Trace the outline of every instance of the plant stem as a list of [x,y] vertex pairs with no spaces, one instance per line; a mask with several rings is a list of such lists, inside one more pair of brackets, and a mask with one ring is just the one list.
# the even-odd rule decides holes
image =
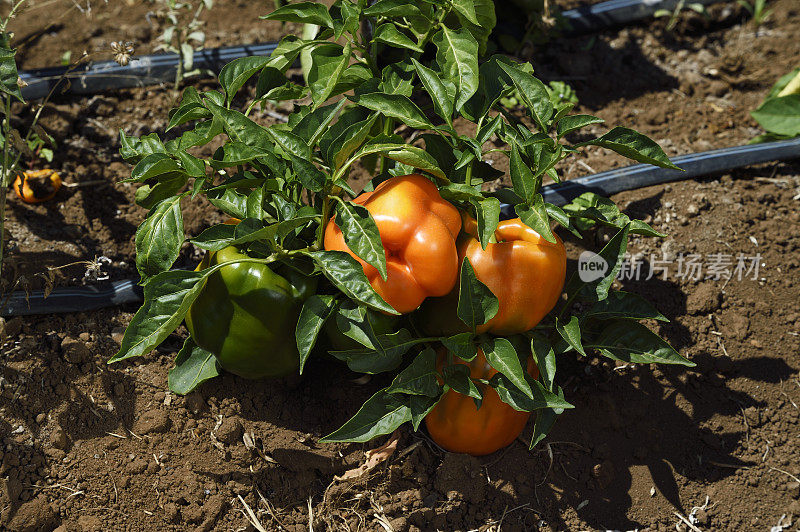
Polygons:
[[10,120],[11,112],[11,97],[8,95],[4,95],[3,102],[5,111],[2,124],[3,144],[2,175],[0,173],[0,283],[2,283],[2,269],[4,256],[5,234],[5,213],[7,189],[10,183],[10,179],[11,171],[9,163],[9,137],[11,126]]
[[323,200],[322,211],[322,217],[318,231],[317,239],[314,245],[315,249],[322,249],[323,245],[325,229],[330,218],[331,204],[331,200],[330,191],[327,189]]

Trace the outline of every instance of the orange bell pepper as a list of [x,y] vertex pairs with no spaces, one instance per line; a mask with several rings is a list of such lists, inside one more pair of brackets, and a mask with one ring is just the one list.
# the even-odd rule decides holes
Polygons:
[[477,332],[486,332],[503,336],[520,333],[531,329],[539,323],[556,304],[562,292],[566,271],[566,252],[562,241],[556,236],[556,243],[550,243],[518,218],[500,222],[495,232],[496,243],[489,243],[484,251],[477,238],[477,225],[474,219],[466,218],[464,229],[469,236],[459,241],[459,261],[468,257],[478,279],[486,285],[499,300],[499,311],[492,319],[477,328]]
[[[530,418],[530,413],[518,411],[503,401],[492,387],[481,383],[475,383],[484,396],[479,409],[472,398],[452,390],[447,391],[437,404],[425,418],[426,428],[434,441],[448,451],[478,456],[492,453],[512,443],[521,433]],[[489,365],[480,349],[477,355],[470,363],[455,357],[456,363],[469,365],[471,379],[490,379],[498,372]],[[528,357],[527,372],[535,379],[540,375],[532,357]],[[440,348],[437,365],[440,372],[443,366],[446,351]]]
[[345,251],[359,261],[371,285],[382,298],[400,313],[408,313],[417,308],[426,297],[446,295],[457,281],[459,264],[456,239],[461,227],[461,218],[456,208],[441,197],[435,185],[423,176],[415,174],[391,178],[380,184],[374,191],[361,194],[353,202],[364,206],[372,215],[378,228],[386,255],[387,279],[383,281],[377,269],[354,254],[345,242],[343,233],[332,218],[326,227],[324,238],[324,249]]

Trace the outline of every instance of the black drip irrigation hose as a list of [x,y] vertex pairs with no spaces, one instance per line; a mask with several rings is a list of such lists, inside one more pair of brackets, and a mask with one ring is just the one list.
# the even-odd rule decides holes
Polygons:
[[[65,94],[92,94],[109,90],[146,86],[174,82],[180,58],[172,52],[152,55],[133,56],[128,64],[123,66],[113,61],[90,63],[74,69],[64,66],[21,71],[19,75],[28,85],[21,89],[24,99],[37,99],[45,97],[51,92]],[[566,11],[561,14],[570,27],[564,32],[572,35],[596,32],[610,27],[631,23],[652,16],[657,10],[673,10],[681,0],[610,0],[605,2]],[[224,65],[234,59],[250,56],[265,56],[271,54],[278,43],[258,44],[207,49],[195,52],[193,58],[193,68],[218,73]],[[693,0],[702,4],[711,4],[720,0]]]
[[[605,2],[561,12],[561,16],[568,22],[569,26],[565,33],[574,35],[597,32],[611,27],[624,25],[651,17],[658,11],[662,10],[673,11],[682,0],[610,0]],[[705,5],[719,2],[719,0],[693,0],[693,2]]]
[[[635,165],[578,178],[555,185],[547,185],[541,189],[545,200],[556,205],[562,206],[585,192],[593,192],[606,196],[622,192],[731,170],[742,167],[776,161],[800,158],[800,138],[783,141],[721,149],[674,157],[673,162],[685,171],[669,170],[642,164]],[[88,286],[55,289],[47,298],[42,291],[34,291],[27,295],[23,292],[14,292],[2,312],[2,316],[12,316],[83,312],[130,303],[142,302],[142,290],[133,279],[112,282],[104,286]],[[504,204],[502,211],[504,218],[513,217],[513,207]]]
[[[180,57],[172,52],[152,55],[133,56],[128,64],[123,66],[113,61],[90,63],[71,70],[70,67],[52,67],[22,71],[19,76],[28,84],[21,90],[25,100],[43,98],[50,93],[91,94],[116,89],[146,86],[174,82]],[[276,47],[278,43],[266,43],[241,46],[236,46],[199,50],[193,54],[193,68],[215,72],[219,72],[225,64],[235,59],[250,56],[269,56]]]

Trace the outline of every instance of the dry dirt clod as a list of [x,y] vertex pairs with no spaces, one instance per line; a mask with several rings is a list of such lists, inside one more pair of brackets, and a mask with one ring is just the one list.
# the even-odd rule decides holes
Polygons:
[[140,435],[166,433],[170,428],[172,423],[166,412],[159,409],[154,409],[145,412],[136,422],[134,426],[134,432]]
[[65,357],[70,363],[79,364],[87,361],[90,357],[90,352],[84,340],[74,338],[67,336],[61,343],[61,348]]

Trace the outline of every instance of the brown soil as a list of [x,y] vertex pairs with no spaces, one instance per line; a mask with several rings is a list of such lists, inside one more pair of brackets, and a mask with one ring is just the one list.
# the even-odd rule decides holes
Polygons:
[[[333,477],[364,462],[363,451],[384,442],[362,445],[320,444],[319,438],[342,423],[383,381],[378,377],[365,384],[332,362],[316,361],[302,378],[253,383],[226,374],[184,399],[167,393],[167,373],[183,338],[175,333],[156,352],[132,362],[106,366],[135,308],[109,309],[93,313],[8,319],[4,324],[0,377],[0,530],[241,530],[249,526],[239,495],[256,513],[267,530],[414,530],[490,530],[685,529],[676,512],[703,530],[765,530],[800,518],[800,409],[800,284],[799,164],[794,161],[620,194],[616,199],[629,214],[645,218],[670,236],[662,240],[635,238],[630,250],[651,264],[663,254],[673,261],[668,277],[623,281],[625,288],[648,296],[671,321],[659,331],[698,367],[691,369],[617,365],[601,359],[562,359],[559,380],[575,409],[562,416],[545,445],[531,451],[521,442],[481,460],[442,452],[421,432],[403,429],[397,454],[366,480],[334,483]],[[733,20],[698,30],[686,22],[676,34],[660,31],[659,23],[553,43],[534,56],[538,73],[548,79],[566,79],[579,91],[581,110],[654,136],[671,155],[741,144],[758,132],[748,114],[779,75],[794,67],[800,48],[795,33],[800,16],[794,0],[777,0],[772,21],[757,31]],[[133,235],[145,212],[132,204],[133,186],[117,182],[130,170],[118,157],[117,128],[138,134],[163,130],[174,95],[163,89],[142,89],[93,97],[56,99],[43,123],[60,141],[54,165],[69,184],[92,184],[62,188],[55,201],[30,207],[9,196],[10,265],[6,282],[23,274],[30,279],[46,265],[60,265],[104,254],[112,259],[111,279],[133,276]],[[757,279],[681,279],[675,270],[679,256],[721,254],[762,257]],[[50,65],[70,45],[78,49],[95,38],[51,28],[25,53],[25,66]],[[272,39],[280,27],[226,15],[225,23],[240,24],[211,45]],[[567,177],[627,164],[618,157],[598,149],[561,169]],[[96,33],[101,13],[139,22],[150,4],[122,8],[94,4],[94,18],[64,26]],[[192,235],[219,218],[206,204],[186,204],[186,230]],[[14,22],[18,37],[41,29],[41,21],[21,18]],[[602,233],[594,241],[570,242],[570,256],[602,244]],[[82,266],[65,270],[63,283],[80,283]],[[249,17],[261,9],[231,2]],[[257,450],[244,446],[245,432]]]

